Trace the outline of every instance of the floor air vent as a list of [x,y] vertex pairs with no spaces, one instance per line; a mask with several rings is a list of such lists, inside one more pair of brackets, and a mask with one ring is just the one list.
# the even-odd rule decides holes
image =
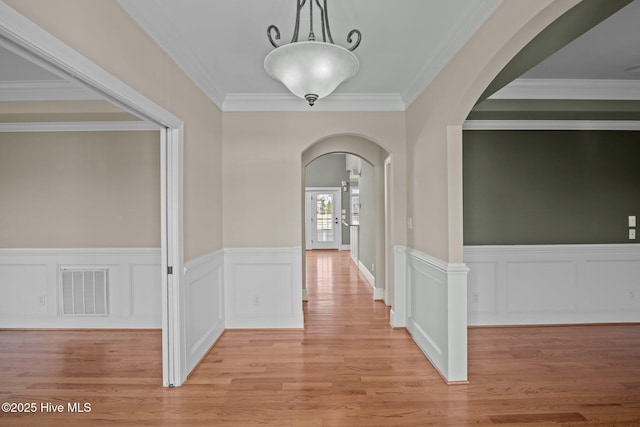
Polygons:
[[104,316],[108,314],[107,310],[108,280],[108,269],[72,269],[62,268],[61,273],[62,295],[62,314],[66,316]]

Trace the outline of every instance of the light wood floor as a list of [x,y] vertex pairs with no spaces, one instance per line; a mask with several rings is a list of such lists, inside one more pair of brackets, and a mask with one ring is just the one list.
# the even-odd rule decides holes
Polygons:
[[[0,414],[0,426],[76,426],[99,425],[131,426],[154,425],[183,426],[416,426],[514,425],[531,426],[640,426],[640,325],[509,328],[478,328],[469,330],[469,385],[446,386],[404,330],[392,330],[388,325],[388,310],[382,302],[373,302],[371,289],[345,253],[315,251],[308,256],[309,303],[305,303],[305,331],[226,331],[184,386],[172,389],[161,388],[160,331],[0,331],[0,402],[64,404],[65,413]],[[67,414],[67,402],[91,403],[91,412]]]

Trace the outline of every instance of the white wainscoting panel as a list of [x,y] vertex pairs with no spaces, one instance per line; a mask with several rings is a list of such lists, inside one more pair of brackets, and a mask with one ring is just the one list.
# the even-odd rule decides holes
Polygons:
[[241,248],[225,249],[225,301],[226,327],[231,329],[236,328],[303,328],[302,296],[302,256],[300,246],[289,248]]
[[467,382],[467,267],[463,264],[447,263],[415,250],[395,246],[395,298],[391,321],[393,326],[398,327],[404,324],[418,345],[435,367],[448,382]]
[[187,356],[187,371],[190,372],[206,354],[212,346],[224,332],[225,326],[224,297],[224,251],[222,249],[204,256],[187,262],[184,267],[185,275],[185,321]]
[[640,244],[612,244],[607,245],[542,245],[520,246],[466,246],[464,252],[465,261],[470,269],[468,283],[469,325],[565,324],[580,323],[640,322]]
[[[77,249],[0,249],[0,328],[161,328],[161,266],[159,249],[103,248]],[[60,268],[107,268],[109,281],[108,288],[108,316],[82,317],[61,316],[60,287]]]

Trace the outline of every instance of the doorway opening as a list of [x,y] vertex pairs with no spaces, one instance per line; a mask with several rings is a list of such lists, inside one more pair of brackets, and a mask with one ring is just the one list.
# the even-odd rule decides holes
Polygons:
[[[123,130],[160,130],[160,211],[160,266],[158,271],[161,284],[162,342],[163,386],[181,385],[186,377],[182,347],[184,342],[181,332],[180,284],[183,265],[182,244],[182,121],[178,118],[60,41],[8,6],[0,2],[0,38],[3,47],[15,53],[75,86],[92,93],[100,99],[135,117],[136,119],[119,122],[118,126],[124,126]],[[91,130],[115,130],[106,122],[100,122],[98,128]],[[86,130],[86,123],[79,123],[82,130]]]
[[[317,142],[302,153],[303,201],[302,205],[303,229],[303,300],[309,300],[306,284],[306,269],[308,257],[321,250],[331,250],[344,254],[355,265],[355,271],[369,284],[374,300],[383,300],[386,305],[391,305],[391,298],[385,298],[392,295],[392,281],[385,272],[385,266],[393,263],[386,260],[394,255],[386,249],[386,241],[393,238],[386,229],[388,222],[385,218],[388,211],[384,206],[391,201],[385,195],[385,174],[391,172],[390,154],[374,142],[358,136],[345,135],[328,138]],[[388,159],[390,168],[384,167]]]

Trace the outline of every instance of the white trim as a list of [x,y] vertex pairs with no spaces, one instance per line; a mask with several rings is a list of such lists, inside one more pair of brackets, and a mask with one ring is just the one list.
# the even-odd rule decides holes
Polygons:
[[359,259],[357,263],[359,271],[361,272],[372,287],[375,291],[375,278],[374,276],[360,260]]
[[78,85],[62,80],[57,81],[55,80],[35,81],[22,81],[0,82],[0,102],[39,101],[64,100],[64,101],[77,100],[92,100],[103,99],[95,94],[96,93]]
[[350,244],[346,245],[345,244],[341,244],[339,250],[342,251],[350,251],[351,247],[351,245]]
[[79,256],[83,257],[88,256],[113,257],[124,256],[159,256],[160,252],[159,248],[0,248],[0,257],[4,257],[17,256],[22,257],[26,256],[30,257],[37,256],[65,256],[70,257]]
[[[391,326],[397,327],[406,321],[406,328],[426,356],[448,382],[463,382],[467,380],[467,275],[468,269],[464,263],[448,263],[411,248],[402,251],[402,247],[396,247],[396,256],[401,252],[406,253],[406,266],[404,270],[407,278],[404,286],[398,282],[395,292],[406,292],[406,314],[401,318],[402,314],[399,310],[403,308],[397,299]],[[397,268],[403,268],[403,266],[396,264]]]
[[597,244],[593,245],[544,245],[464,246],[464,258],[470,269],[468,287],[468,309],[469,325],[556,324],[634,322],[640,321],[640,244]]
[[42,122],[8,123],[0,123],[0,133],[13,132],[74,132],[95,131],[99,132],[118,131],[157,131],[165,128],[154,123],[143,121],[100,121],[96,122]]
[[640,131],[640,121],[612,121],[601,120],[599,121],[591,120],[494,120],[466,120],[463,125],[463,130],[608,130],[631,131]]
[[335,93],[319,101],[311,108],[306,101],[291,94],[262,94],[258,93],[252,94],[231,93],[226,95],[221,109],[225,112],[315,112],[366,111],[370,112],[381,111],[405,111],[405,104],[399,94],[349,94]]
[[590,79],[517,79],[492,95],[488,99],[557,99],[580,100],[640,100],[640,80],[612,80]]

